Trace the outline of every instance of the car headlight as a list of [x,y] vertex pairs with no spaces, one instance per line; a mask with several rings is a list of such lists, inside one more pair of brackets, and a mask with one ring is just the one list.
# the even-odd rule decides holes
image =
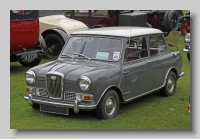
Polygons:
[[79,85],[82,90],[85,91],[89,90],[91,87],[91,83],[90,79],[86,76],[81,76],[79,80]]
[[34,72],[33,71],[29,71],[24,74],[26,74],[25,77],[26,75],[26,80],[29,84],[33,84],[35,81],[36,80],[36,76]]
[[190,42],[190,34],[186,34],[185,37],[185,42]]

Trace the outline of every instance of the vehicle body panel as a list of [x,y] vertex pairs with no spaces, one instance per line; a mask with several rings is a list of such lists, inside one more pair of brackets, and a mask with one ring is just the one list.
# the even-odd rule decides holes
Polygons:
[[[164,36],[161,31],[154,29],[134,27],[106,27],[104,28],[93,29],[86,31],[75,32],[71,34],[62,51],[58,59],[54,61],[50,62],[31,68],[26,74],[31,71],[37,76],[35,82],[31,84],[27,82],[27,86],[31,88],[39,88],[53,90],[47,92],[46,96],[43,97],[33,93],[29,94],[23,97],[32,105],[35,103],[40,104],[51,105],[68,108],[74,108],[76,113],[79,109],[96,109],[102,99],[107,93],[110,90],[115,90],[120,98],[122,104],[142,96],[148,94],[165,86],[167,76],[171,70],[174,72],[177,79],[185,73],[182,70],[182,59],[180,51],[172,52],[168,49],[164,52],[150,57],[150,49],[147,42],[148,56],[131,61],[124,61],[126,52],[131,45],[130,44],[131,39],[137,39],[141,37],[146,39],[153,34],[159,34],[165,42]],[[114,53],[119,52],[117,56],[119,58],[114,62],[115,57],[113,55],[113,60],[109,60],[108,55],[106,59],[98,59],[98,53],[94,59],[92,55],[89,59],[86,54],[83,56],[79,55],[75,57],[75,53],[71,55],[69,51],[74,51],[74,47],[80,45],[82,50],[92,51],[90,49],[86,50],[90,43],[94,48],[95,46],[104,43],[100,41],[108,41],[108,40],[112,42],[121,40],[122,44],[121,51],[113,50]],[[87,90],[83,90],[80,85],[80,81],[82,77],[87,77],[90,81],[90,88]],[[93,96],[91,101],[86,101],[79,98],[85,95]],[[104,49],[104,55],[107,55],[104,45],[100,45],[102,49],[97,49],[102,53]],[[61,96],[59,98],[55,97],[51,98],[50,95],[56,95],[54,91]],[[58,89],[62,89],[62,91],[55,91]],[[107,46],[111,47],[112,43]],[[164,47],[168,47],[167,43]],[[93,45],[94,42],[97,45]],[[76,48],[75,51],[79,51]]]

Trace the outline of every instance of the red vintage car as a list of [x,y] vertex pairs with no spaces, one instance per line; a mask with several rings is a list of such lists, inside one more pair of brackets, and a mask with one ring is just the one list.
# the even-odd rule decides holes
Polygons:
[[10,10],[10,62],[14,62],[19,61],[19,62],[22,66],[26,66],[30,67],[35,66],[39,64],[42,58],[42,56],[46,50],[46,46],[45,42],[43,38],[39,33],[39,24],[38,11],[36,10]]
[[151,27],[159,29],[165,32],[169,32],[172,30],[178,30],[179,21],[179,17],[183,15],[183,12],[180,10],[129,10],[72,10],[70,11],[65,11],[67,17],[81,21],[86,24],[87,24],[89,28],[107,27],[110,26],[134,26],[147,27]]

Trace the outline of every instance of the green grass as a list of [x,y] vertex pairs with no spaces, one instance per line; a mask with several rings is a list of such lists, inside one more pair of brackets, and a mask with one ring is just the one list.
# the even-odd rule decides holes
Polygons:
[[[33,110],[24,99],[23,97],[26,93],[26,84],[24,74],[29,68],[23,67],[17,62],[10,63],[10,128],[13,129],[67,129],[71,130],[78,129],[82,130],[95,129],[99,129],[104,130],[108,129],[115,130],[138,130],[138,129],[142,130],[146,129],[153,130],[191,130],[190,116],[187,111],[188,99],[190,92],[190,63],[187,59],[186,53],[182,51],[184,47],[183,44],[183,35],[179,39],[178,48],[182,54],[183,62],[183,66],[182,68],[185,73],[183,77],[178,80],[176,93],[170,97],[161,97],[158,91],[144,97],[131,102],[120,106],[119,112],[116,118],[107,120],[98,120],[93,111],[81,111],[76,115],[72,110],[69,116],[56,115]],[[50,60],[44,59],[41,64]]]

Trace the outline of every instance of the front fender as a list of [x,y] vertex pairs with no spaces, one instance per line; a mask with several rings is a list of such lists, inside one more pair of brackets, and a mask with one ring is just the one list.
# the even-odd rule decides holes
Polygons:
[[67,33],[59,29],[53,28],[55,29],[51,29],[56,32],[63,38],[64,42],[66,42],[69,37]]

